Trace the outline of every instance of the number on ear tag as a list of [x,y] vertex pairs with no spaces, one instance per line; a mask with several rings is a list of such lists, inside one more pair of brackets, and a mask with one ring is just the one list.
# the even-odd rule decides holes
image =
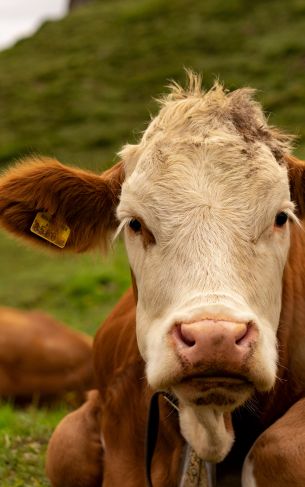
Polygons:
[[55,224],[52,221],[51,216],[46,213],[38,212],[32,224],[31,228],[31,232],[48,241],[57,247],[64,248],[70,234],[70,229],[68,226]]

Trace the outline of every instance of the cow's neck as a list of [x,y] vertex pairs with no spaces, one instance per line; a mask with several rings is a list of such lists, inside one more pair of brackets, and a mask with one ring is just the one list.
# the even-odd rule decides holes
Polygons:
[[[285,268],[283,282],[282,310],[281,314],[279,331],[278,335],[280,352],[280,359],[281,363],[279,369],[281,369],[281,365],[288,368],[288,372],[291,373],[296,381],[300,378],[303,380],[305,376],[305,365],[304,361],[305,343],[305,239],[305,221],[302,228],[292,224],[291,235],[291,245],[288,260]],[[279,370],[279,377],[285,376],[285,368],[283,371]]]
[[274,390],[266,396],[267,402],[264,407],[265,413],[264,415],[266,422],[272,421],[283,414],[296,400],[304,394],[305,388],[305,293],[305,221],[303,221],[303,228],[299,227],[295,224],[291,225],[291,246],[283,277],[282,308],[278,333],[279,363],[277,373],[278,378]]

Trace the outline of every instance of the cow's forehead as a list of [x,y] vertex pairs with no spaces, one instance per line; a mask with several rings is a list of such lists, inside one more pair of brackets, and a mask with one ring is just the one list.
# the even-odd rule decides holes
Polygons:
[[[259,103],[253,99],[253,90],[245,88],[229,92],[216,82],[210,91],[202,90],[200,76],[189,74],[189,87],[185,90],[176,84],[172,85],[170,94],[164,97],[160,102],[160,110],[158,114],[151,122],[137,145],[128,145],[123,148],[121,155],[125,162],[127,177],[140,164],[142,168],[147,164],[146,171],[154,164],[167,160],[171,160],[170,157],[165,158],[166,152],[172,151],[174,155],[183,152],[183,147],[190,151],[195,146],[205,146],[213,144],[215,149],[226,150],[230,147],[248,155],[248,161],[252,159],[257,147],[264,146],[269,149],[274,158],[281,164],[285,153],[289,152],[291,137],[280,132],[269,125]],[[167,145],[169,150],[165,151]]]
[[180,199],[191,202],[196,205],[203,201],[207,204],[230,204],[230,202],[244,204],[244,200],[250,201],[272,199],[275,195],[279,198],[289,198],[288,189],[287,171],[284,165],[279,164],[267,145],[259,141],[248,145],[240,135],[215,131],[203,140],[197,141],[194,137],[185,135],[179,139],[169,138],[165,135],[150,142],[142,151],[138,159],[134,170],[127,178],[124,188],[123,194],[130,192],[134,194],[139,203],[158,203],[161,197],[170,205]]

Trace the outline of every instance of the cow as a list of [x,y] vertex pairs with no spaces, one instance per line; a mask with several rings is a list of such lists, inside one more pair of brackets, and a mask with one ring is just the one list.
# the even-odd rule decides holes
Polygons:
[[[231,466],[239,465],[242,487],[276,487],[305,485],[305,429],[303,425],[305,410],[304,252],[305,236],[302,224],[305,213],[304,181],[305,164],[291,154],[292,137],[270,126],[251,89],[245,88],[229,92],[217,81],[209,91],[202,90],[201,77],[190,72],[187,88],[173,83],[169,93],[160,102],[160,111],[151,121],[138,143],[124,146],[120,153],[120,162],[100,175],[66,166],[51,158],[33,158],[8,169],[0,180],[0,223],[7,231],[34,244],[62,251],[82,252],[95,248],[107,250],[113,239],[123,232],[131,271],[132,287],[117,305],[97,334],[94,344],[94,365],[98,389],[79,410],[66,417],[56,430],[49,444],[47,471],[54,487],[81,487],[110,486],[141,487],[145,485],[144,445],[147,411],[154,391],[166,392],[173,400],[160,399],[160,427],[151,469],[153,487],[175,487],[179,482],[186,443],[199,459],[219,464],[220,477],[226,478]],[[37,231],[37,214],[45,224]]]
[[63,397],[66,393],[74,391],[82,401],[86,391],[95,387],[92,354],[92,338],[86,334],[70,329],[47,314],[37,310],[22,310],[6,307],[0,307],[0,397],[13,399],[19,402],[29,401],[33,399],[46,401],[55,400]]

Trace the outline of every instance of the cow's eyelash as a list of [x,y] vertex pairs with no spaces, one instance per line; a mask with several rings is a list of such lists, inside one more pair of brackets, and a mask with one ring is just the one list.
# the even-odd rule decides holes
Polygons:
[[114,242],[119,236],[125,227],[125,226],[129,224],[132,219],[132,217],[127,217],[122,220],[117,228],[112,240]]
[[300,220],[299,219],[295,213],[295,208],[293,204],[293,207],[287,208],[283,210],[288,215],[289,219],[298,225],[301,226]]

